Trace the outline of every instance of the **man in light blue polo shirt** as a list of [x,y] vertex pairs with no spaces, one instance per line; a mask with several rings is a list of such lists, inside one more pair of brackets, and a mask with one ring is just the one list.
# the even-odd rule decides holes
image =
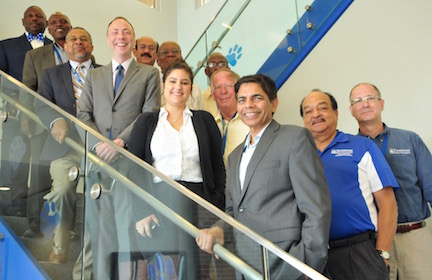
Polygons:
[[300,111],[305,126],[312,134],[323,164],[330,191],[332,203],[332,218],[330,230],[329,257],[327,268],[332,279],[389,279],[388,268],[389,251],[396,230],[397,212],[397,207],[393,188],[398,188],[396,180],[384,157],[374,143],[368,139],[343,133],[337,130],[337,120],[338,114],[336,101],[332,95],[314,89],[301,103]]

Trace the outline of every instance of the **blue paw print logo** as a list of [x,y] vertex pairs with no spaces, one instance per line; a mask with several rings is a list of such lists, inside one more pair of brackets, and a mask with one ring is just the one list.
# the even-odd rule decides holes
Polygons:
[[41,221],[41,231],[47,241],[50,240],[53,234],[55,229],[58,225],[60,221],[60,214],[57,210],[55,206],[54,202],[45,201],[40,215]]
[[236,65],[238,60],[242,57],[242,49],[241,45],[239,48],[238,44],[235,44],[235,46],[230,48],[229,51],[228,55],[226,57],[228,62],[231,66],[235,66]]

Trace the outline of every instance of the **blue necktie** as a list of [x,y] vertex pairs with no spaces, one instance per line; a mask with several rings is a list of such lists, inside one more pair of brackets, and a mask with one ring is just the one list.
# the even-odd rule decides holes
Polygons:
[[44,40],[44,34],[42,33],[37,34],[36,36],[30,33],[29,32],[27,38],[29,42],[31,42],[36,39],[37,40],[43,42]]
[[123,80],[124,73],[124,69],[120,63],[117,68],[118,71],[115,79],[114,92],[114,97],[115,97],[122,80]]

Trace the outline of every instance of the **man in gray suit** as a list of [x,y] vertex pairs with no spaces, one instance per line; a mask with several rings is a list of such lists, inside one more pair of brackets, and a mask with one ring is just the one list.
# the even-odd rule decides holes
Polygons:
[[[137,116],[143,112],[158,111],[160,106],[160,87],[159,72],[154,67],[138,63],[133,60],[132,53],[135,43],[135,35],[133,27],[125,18],[117,17],[108,25],[107,36],[107,41],[112,53],[112,62],[105,66],[92,70],[87,76],[82,95],[79,100],[78,107],[78,118],[118,146],[125,147],[129,141],[130,133]],[[111,193],[105,193],[97,200],[91,200],[87,189],[86,198],[86,219],[90,227],[91,243],[93,254],[93,268],[95,279],[110,279],[111,253],[130,250],[131,237],[135,234],[135,227],[131,227],[131,221],[126,217],[132,217],[132,210],[129,194],[125,189],[115,186]],[[118,153],[109,143],[91,140],[89,145],[99,158],[115,165]],[[87,185],[92,185],[89,181],[94,180],[109,185],[111,181],[108,175],[101,172],[96,176],[87,179]],[[92,168],[90,176],[97,174],[99,170]]]
[[[42,236],[40,229],[40,213],[43,203],[43,197],[49,190],[51,183],[49,175],[49,161],[45,162],[40,161],[40,156],[47,134],[42,127],[38,126],[24,114],[21,114],[20,120],[21,122],[21,129],[25,137],[30,138],[31,154],[31,179],[27,202],[27,215],[30,228],[23,235],[27,237],[38,237]],[[50,67],[64,63],[68,61],[67,55],[63,48],[64,46],[66,35],[71,27],[71,25],[68,17],[60,12],[56,12],[49,17],[48,22],[48,29],[55,41],[55,43],[27,52],[25,57],[23,71],[23,83],[34,91],[38,91],[43,70]],[[34,112],[34,99],[28,94],[20,94],[19,98],[20,102]]]
[[[271,118],[278,104],[276,87],[273,80],[266,76],[258,74],[241,78],[235,85],[238,115],[251,130],[245,141],[232,152],[228,160],[228,183],[226,203],[226,212],[296,258],[317,270],[322,271],[326,263],[331,210],[330,196],[322,164],[315,147],[312,136],[306,129],[294,126],[281,126]],[[258,271],[262,269],[261,249],[246,236],[235,232],[237,254]],[[211,254],[214,242],[224,243],[224,234],[230,226],[219,221],[213,228],[201,230],[196,239],[198,247]],[[271,279],[298,279],[302,274],[288,265],[270,256]]]

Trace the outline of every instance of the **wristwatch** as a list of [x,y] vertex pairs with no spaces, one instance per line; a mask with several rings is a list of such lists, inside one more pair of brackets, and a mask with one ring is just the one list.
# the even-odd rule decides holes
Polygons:
[[384,250],[376,250],[378,251],[380,256],[385,260],[389,260],[390,258],[390,253],[388,251]]

